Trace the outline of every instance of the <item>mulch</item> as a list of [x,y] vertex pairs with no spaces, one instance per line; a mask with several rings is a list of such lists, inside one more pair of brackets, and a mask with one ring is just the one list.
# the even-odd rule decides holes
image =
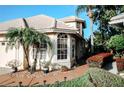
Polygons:
[[33,74],[31,74],[27,71],[22,71],[14,73],[11,74],[11,73],[3,75],[0,76],[0,86],[20,86],[20,84],[19,84],[21,81],[21,86],[30,86],[38,84],[38,85],[41,84],[41,85],[45,83],[46,84],[52,84],[58,81],[60,82],[65,80],[66,77],[66,80],[71,80],[81,76],[87,71],[88,67],[88,65],[86,64],[81,66],[80,66],[72,70],[67,71],[63,72],[59,70],[57,71],[50,72],[47,74],[45,74],[41,71],[37,71]]

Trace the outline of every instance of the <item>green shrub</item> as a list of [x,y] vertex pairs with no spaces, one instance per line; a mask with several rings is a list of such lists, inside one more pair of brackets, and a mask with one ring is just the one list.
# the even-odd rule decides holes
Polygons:
[[112,36],[107,44],[108,48],[113,49],[117,51],[123,50],[124,48],[124,36],[122,35],[114,35],[116,36]]

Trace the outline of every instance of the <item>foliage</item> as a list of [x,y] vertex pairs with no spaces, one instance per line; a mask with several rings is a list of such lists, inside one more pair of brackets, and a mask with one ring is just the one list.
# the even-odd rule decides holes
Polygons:
[[24,60],[24,69],[28,69],[29,67],[29,58],[28,60],[29,56],[29,46],[34,46],[34,44],[37,48],[38,49],[39,49],[37,45],[39,45],[43,42],[46,42],[51,48],[52,46],[52,45],[51,41],[48,36],[47,36],[44,34],[39,32],[32,28],[13,28],[9,29],[6,35],[6,38],[8,42],[7,50],[10,46],[12,48],[14,47],[19,48],[20,44],[23,48],[24,52],[25,56],[24,56],[26,60]]
[[5,65],[10,67],[13,68],[18,67],[22,65],[20,64],[19,63],[16,59],[10,61]]
[[89,68],[89,69],[83,76],[76,79],[70,80],[71,81],[56,82],[55,84],[45,85],[36,85],[37,87],[41,87],[39,86],[44,87],[96,87],[94,86],[101,87],[124,87],[124,79],[119,76],[106,71],[101,69],[95,68]]
[[19,46],[22,45],[24,52],[26,61],[25,59],[24,63],[24,69],[30,68],[29,67],[29,65],[28,54],[29,56],[28,52],[29,44],[32,42],[30,42],[32,39],[31,35],[34,33],[34,29],[30,28],[12,28],[8,29],[8,31],[6,35],[6,38],[8,42],[7,50],[9,47],[13,48],[13,47],[17,48],[21,47]]
[[14,71],[12,72],[17,72],[18,71],[18,67],[21,66],[21,65],[18,60],[14,59],[10,61],[5,65],[11,67]]
[[108,48],[113,49],[119,52],[119,51],[124,49],[124,36],[122,35],[114,35],[116,36],[112,36],[107,44],[108,46]]
[[[40,52],[41,45],[42,43],[46,43],[49,47],[51,50],[52,48],[52,43],[49,37],[46,35],[42,33],[35,31],[37,32],[33,33],[31,37],[32,37],[31,44],[32,46],[36,48],[36,52],[35,50],[36,53],[33,64],[31,69],[33,69],[31,71],[32,73],[35,72],[36,68],[37,60],[39,50]],[[47,45],[46,47],[48,48]],[[49,63],[48,61],[47,64]]]
[[89,12],[89,10],[92,10],[94,13],[96,5],[79,5],[78,7],[77,5],[76,14],[78,15],[84,11]]
[[94,14],[94,23],[97,24],[98,24],[98,29],[101,33],[102,37],[102,40],[103,42],[107,40],[112,36],[118,34],[122,33],[121,32],[122,28],[118,28],[114,26],[109,25],[109,22],[112,17],[117,15],[123,12],[124,12],[124,6],[118,5],[110,5],[104,6],[106,5],[102,6],[98,6],[100,5],[96,6],[96,10],[97,10]]
[[95,38],[94,39],[94,44],[97,45],[102,45],[102,36],[100,31],[95,31],[94,34]]
[[94,53],[94,47],[93,34],[93,18],[94,10],[94,6],[92,5],[85,6],[87,5],[83,6],[85,5],[79,5],[77,8],[76,12],[78,16],[82,11],[86,11],[87,13],[88,18],[89,16],[90,21],[90,25],[91,37],[90,35],[91,39],[91,47],[90,45],[91,51],[90,50],[91,54]]
[[83,12],[83,11],[88,12],[89,7],[92,11],[93,13],[93,20],[94,24],[96,24],[98,26],[96,34],[93,35],[96,37],[95,42],[95,46],[99,46],[99,44],[104,45],[102,46],[106,48],[106,45],[105,45],[107,41],[108,40],[109,40],[111,36],[113,36],[117,34],[121,34],[122,33],[121,31],[123,30],[123,26],[120,25],[119,27],[115,26],[113,26],[109,25],[109,22],[112,17],[124,12],[124,6],[122,5],[96,5],[90,6],[92,5],[88,6],[84,5],[81,5],[77,6],[76,12],[78,15]]
[[96,31],[92,34],[94,34],[94,52],[97,53],[106,52],[107,51],[106,44],[107,41],[105,39],[103,43],[103,40],[101,31]]

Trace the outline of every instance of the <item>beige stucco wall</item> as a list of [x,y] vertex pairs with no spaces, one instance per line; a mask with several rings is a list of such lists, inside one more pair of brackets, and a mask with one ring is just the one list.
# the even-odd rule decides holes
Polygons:
[[[71,66],[71,60],[70,55],[71,57],[70,50],[70,42],[71,44],[70,39],[70,35],[68,35],[67,45],[68,43],[67,47],[68,45],[67,58],[68,59],[64,59],[58,60],[57,57],[57,35],[59,34],[50,34],[48,35],[50,39],[51,40],[53,45],[53,49],[52,50],[49,48],[48,47],[46,57],[45,61],[44,59],[40,61],[42,62],[46,61],[46,62],[50,61],[50,58],[51,60],[51,63],[56,63],[60,65],[66,66],[70,68]],[[31,49],[30,54],[30,59],[31,65],[33,63],[34,59],[32,58],[32,54],[33,52],[31,47],[30,51]],[[39,60],[38,58],[37,69],[41,68],[40,67],[39,64]],[[51,58],[52,57],[52,60]]]
[[76,22],[67,22],[69,23],[64,23],[67,25],[71,27],[77,28],[76,27]]
[[[19,69],[22,69],[22,67],[23,63],[22,65],[23,60],[23,51],[21,45],[19,49],[20,50],[18,50],[14,48],[12,49],[10,48],[7,50],[6,51],[7,43],[5,39],[5,37],[0,37],[0,67],[5,67],[9,68],[9,67],[5,65],[9,63],[8,62],[15,59],[19,61],[19,63],[21,66],[20,65]],[[6,45],[2,45],[3,41],[5,44]]]
[[83,30],[82,23],[81,22],[77,22],[80,24],[80,26],[81,27],[77,28],[77,23],[76,21],[74,22],[70,22],[64,23],[70,27],[73,27],[79,29],[79,31],[80,35],[84,37],[83,34]]
[[[52,50],[48,48],[47,51],[46,57],[45,61],[47,62],[51,60],[50,59],[52,56],[51,63],[56,63],[61,65],[66,66],[70,68],[75,61],[75,57],[72,58],[72,39],[74,39],[76,44],[75,47],[75,55],[76,57],[76,52],[79,59],[82,55],[82,52],[79,50],[83,47],[79,44],[82,43],[78,40],[76,41],[74,37],[73,38],[70,34],[66,34],[68,35],[67,44],[68,48],[67,53],[67,59],[63,59],[59,60],[57,58],[57,35],[59,34],[55,33],[57,34],[53,33],[55,34],[48,34],[49,37],[53,44],[53,48]],[[5,38],[4,37],[0,37],[0,55],[1,59],[0,60],[0,67],[7,67],[6,64],[10,61],[14,59],[20,60],[19,61],[21,65],[19,68],[19,69],[23,69],[23,50],[21,46],[20,46],[19,50],[14,49],[16,48],[12,49],[9,49],[7,53],[6,50],[6,45],[2,46],[4,45],[1,45],[1,42],[5,41]],[[30,53],[29,51],[29,58],[30,64],[31,66],[34,60],[32,56],[33,50],[32,52],[32,47],[29,48]],[[41,68],[40,67],[39,64],[39,60],[38,58],[37,69]],[[43,62],[44,60],[45,59],[41,60]],[[77,49],[76,47],[77,45]]]

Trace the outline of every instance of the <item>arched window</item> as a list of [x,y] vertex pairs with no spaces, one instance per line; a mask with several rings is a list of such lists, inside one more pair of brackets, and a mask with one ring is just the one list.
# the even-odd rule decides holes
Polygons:
[[62,33],[60,34],[58,34],[57,41],[57,59],[67,59],[67,35]]

